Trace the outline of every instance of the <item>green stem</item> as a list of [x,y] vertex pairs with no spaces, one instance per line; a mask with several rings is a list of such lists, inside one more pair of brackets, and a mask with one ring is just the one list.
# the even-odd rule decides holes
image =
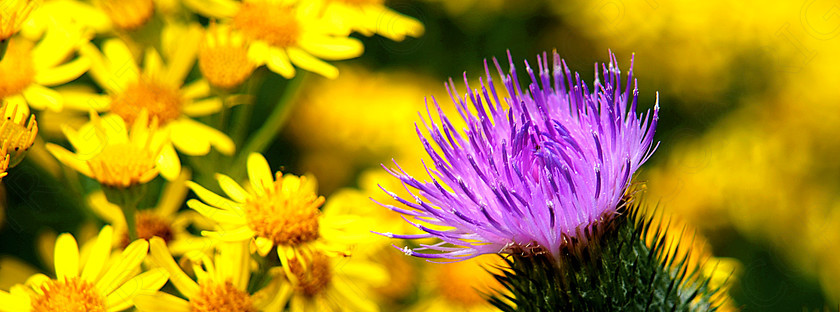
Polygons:
[[[237,110],[234,115],[234,120],[232,124],[229,124],[228,132],[238,148],[242,146],[249,129],[250,121],[255,105],[256,105],[253,100],[248,103],[236,106]],[[267,74],[264,69],[257,68],[252,75],[244,89],[246,94],[256,94],[260,87],[263,83]]]
[[298,97],[302,88],[303,83],[306,79],[305,72],[301,72],[296,77],[289,81],[287,86],[271,113],[260,128],[256,131],[242,149],[240,149],[234,162],[235,166],[231,175],[235,178],[241,178],[244,171],[247,158],[251,153],[262,153],[271,143],[286,123],[294,107],[293,103]]
[[138,204],[142,199],[146,192],[146,184],[138,184],[127,188],[123,188],[104,186],[102,187],[108,201],[120,207],[124,215],[130,241],[138,240],[138,235],[136,225],[136,216]]

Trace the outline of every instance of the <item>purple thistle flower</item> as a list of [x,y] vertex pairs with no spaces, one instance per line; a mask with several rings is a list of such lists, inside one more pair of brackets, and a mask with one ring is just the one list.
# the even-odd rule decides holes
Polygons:
[[623,86],[615,55],[610,52],[610,63],[601,66],[605,81],[600,82],[597,72],[592,93],[576,73],[573,78],[564,61],[555,52],[551,65],[546,54],[537,57],[539,76],[524,62],[532,82],[525,91],[520,88],[510,53],[510,72],[505,76],[495,57],[493,60],[507,91],[499,97],[485,59],[486,80],[480,79],[481,89],[470,89],[465,73],[466,95],[460,98],[451,79],[446,87],[467,127],[458,132],[433,97],[440,123],[436,123],[427,105],[428,120],[422,120],[429,135],[424,135],[415,123],[418,135],[434,164],[434,169],[425,165],[431,181],[419,181],[400,168],[386,169],[401,181],[413,198],[401,198],[393,192],[382,189],[410,209],[381,204],[389,209],[402,213],[405,220],[426,233],[419,235],[381,234],[400,239],[439,238],[441,242],[412,249],[408,247],[401,249],[407,254],[423,258],[463,260],[482,254],[540,250],[555,255],[567,239],[586,227],[615,213],[635,171],[650,157],[656,148],[651,146],[658,117],[658,98],[651,118],[648,110],[643,117],[635,115],[638,91],[631,69]]

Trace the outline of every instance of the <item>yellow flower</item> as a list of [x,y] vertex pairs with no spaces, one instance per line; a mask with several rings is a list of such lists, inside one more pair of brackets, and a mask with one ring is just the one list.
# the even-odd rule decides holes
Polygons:
[[[26,0],[0,0],[0,8],[3,8],[0,12],[0,43],[3,43],[10,38],[20,30],[21,26],[35,6],[34,1]],[[2,60],[3,50],[0,48],[0,60]]]
[[[160,131],[169,132],[172,145],[183,153],[194,156],[208,154],[212,146],[222,153],[228,155],[234,153],[234,144],[228,136],[212,127],[189,118],[215,113],[223,109],[223,102],[217,97],[204,98],[210,95],[210,85],[203,79],[183,86],[185,77],[193,66],[200,38],[200,29],[195,26],[190,26],[179,31],[173,31],[169,40],[165,40],[163,49],[167,56],[166,63],[160,54],[154,49],[146,50],[143,71],[139,70],[129,49],[123,41],[116,39],[106,40],[102,46],[102,54],[97,48],[90,44],[84,46],[80,51],[91,59],[91,75],[101,88],[106,89],[107,95],[88,93],[74,93],[72,97],[68,97],[68,107],[81,110],[109,111],[120,116],[129,124],[133,123],[140,111],[144,109],[148,111],[149,115],[157,118],[160,124]],[[175,48],[178,39],[181,46]]]
[[198,57],[198,65],[204,77],[215,87],[223,89],[231,89],[236,87],[243,83],[251,74],[256,66],[248,56],[248,48],[242,35],[231,30],[229,26],[225,25],[218,25],[214,23],[210,25],[205,33],[204,39],[200,47]]
[[274,246],[281,262],[287,269],[289,259],[308,255],[315,247],[333,254],[345,254],[348,248],[346,244],[355,242],[370,234],[364,223],[349,215],[339,215],[329,210],[320,211],[319,208],[325,201],[324,197],[316,195],[316,183],[312,177],[276,173],[276,180],[272,178],[270,167],[262,155],[254,153],[249,156],[247,166],[251,188],[249,192],[225,174],[218,174],[217,178],[222,189],[231,199],[224,198],[195,183],[188,182],[188,186],[194,191],[203,202],[196,200],[187,201],[188,206],[218,223],[221,230],[201,232],[205,235],[229,242],[251,241],[252,245],[261,256],[266,256]]
[[140,293],[157,290],[166,283],[169,274],[163,269],[154,269],[138,275],[140,264],[147,254],[148,242],[144,240],[135,241],[116,257],[111,257],[111,243],[112,227],[106,226],[100,232],[95,244],[87,257],[81,257],[77,243],[73,236],[65,233],[58,237],[55,247],[55,266],[56,278],[52,279],[42,274],[37,274],[29,278],[25,284],[13,286],[9,292],[0,291],[0,311],[121,311],[134,306],[133,299]]
[[332,79],[337,78],[339,72],[337,68],[321,60],[343,60],[360,56],[363,52],[363,44],[356,39],[348,37],[327,21],[321,19],[314,7],[305,2],[274,0],[247,0],[242,3],[228,0],[185,0],[185,4],[203,14],[226,21],[235,30],[243,34],[246,39],[250,41],[249,55],[256,64],[266,64],[269,69],[287,78],[291,78],[296,74],[293,65]]
[[5,165],[9,167],[14,167],[23,159],[26,153],[33,144],[38,132],[38,127],[34,115],[29,115],[28,106],[11,103],[4,103],[0,109],[0,118],[3,118],[0,122],[0,140],[2,140],[1,146],[0,157],[5,154]]
[[[164,240],[171,253],[179,256],[193,250],[208,250],[215,245],[212,239],[193,235],[187,230],[187,226],[195,226],[200,229],[212,228],[211,222],[196,212],[191,210],[179,211],[186,197],[188,190],[185,183],[189,176],[188,170],[184,170],[177,178],[167,183],[163,191],[156,207],[148,209],[141,209],[136,213],[135,220],[138,237],[148,240],[155,236],[160,237]],[[130,243],[127,230],[126,219],[121,208],[109,202],[103,191],[96,191],[88,196],[88,202],[93,211],[104,220],[115,227],[116,233],[121,233],[120,237],[115,237],[114,244],[123,247]]]
[[370,36],[378,34],[395,41],[400,41],[404,40],[405,36],[418,37],[424,33],[424,29],[423,24],[413,18],[401,14],[388,8],[384,4],[385,0],[321,0],[326,1],[325,18],[330,20],[340,27],[344,27],[348,31],[357,31],[366,36]]
[[157,131],[157,121],[153,117],[151,125],[147,124],[149,119],[144,109],[132,126],[130,133],[126,124],[120,116],[113,114],[100,117],[91,111],[91,121],[78,131],[68,128],[64,129],[65,134],[77,152],[75,154],[56,144],[48,143],[47,148],[59,161],[81,173],[96,180],[104,186],[119,188],[127,188],[134,185],[147,183],[160,173],[168,179],[173,179],[181,171],[175,150],[166,149],[166,137],[164,133]]
[[205,253],[195,252],[185,255],[186,259],[193,263],[192,268],[195,273],[197,281],[192,279],[176,264],[168,250],[163,239],[156,237],[151,239],[151,254],[154,261],[170,273],[172,284],[187,300],[162,292],[137,296],[135,302],[140,311],[168,312],[173,311],[193,312],[234,311],[252,312],[261,311],[280,311],[282,302],[277,302],[276,287],[268,286],[253,294],[247,292],[250,276],[250,257],[245,243],[224,243],[217,245],[218,249],[212,260]]
[[[286,277],[290,283],[282,285],[277,297],[282,299],[282,303],[288,300],[290,311],[379,311],[379,307],[371,300],[370,291],[371,287],[384,286],[388,279],[388,273],[379,265],[366,260],[354,257],[331,257],[320,251],[315,250],[303,263],[303,259],[291,259],[284,267],[287,271]],[[282,275],[274,278],[281,279]]]
[[0,61],[0,90],[0,99],[19,105],[28,105],[33,108],[41,110],[48,108],[54,111],[61,111],[64,101],[58,92],[46,87],[64,84],[77,78],[87,71],[90,64],[86,58],[80,57],[74,59],[70,58],[81,40],[80,33],[68,29],[51,28],[44,33],[43,38],[36,43],[20,37],[12,38],[4,57]]

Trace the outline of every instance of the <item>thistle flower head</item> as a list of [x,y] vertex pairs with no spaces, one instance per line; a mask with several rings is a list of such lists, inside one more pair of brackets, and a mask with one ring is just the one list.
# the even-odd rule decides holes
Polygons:
[[405,253],[417,257],[461,260],[488,253],[546,253],[556,256],[559,249],[571,241],[586,241],[579,233],[591,225],[615,214],[634,173],[651,155],[656,148],[651,146],[658,117],[658,104],[643,116],[635,114],[638,91],[631,70],[623,81],[614,55],[610,52],[610,63],[600,65],[604,81],[596,75],[591,91],[581,80],[577,73],[573,76],[563,60],[555,52],[550,62],[546,54],[537,57],[538,73],[525,63],[531,82],[525,89],[520,87],[511,57],[509,74],[505,75],[494,58],[495,66],[502,78],[505,90],[498,93],[485,60],[486,80],[480,80],[481,89],[467,88],[466,94],[460,97],[451,79],[447,87],[466,128],[459,132],[434,99],[439,123],[427,109],[428,119],[423,121],[427,135],[416,126],[418,134],[434,166],[425,166],[432,181],[421,181],[397,167],[389,170],[407,189],[413,198],[402,198],[388,190],[384,190],[409,209],[383,205],[403,214],[406,221],[427,233],[419,235],[385,235],[402,239],[439,238],[439,243],[404,249]]

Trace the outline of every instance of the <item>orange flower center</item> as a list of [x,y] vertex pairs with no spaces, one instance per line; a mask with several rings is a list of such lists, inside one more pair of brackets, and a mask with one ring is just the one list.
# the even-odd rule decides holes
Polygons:
[[124,188],[137,184],[147,182],[157,175],[156,162],[156,156],[150,149],[127,143],[107,145],[98,155],[88,161],[93,177],[103,185]]
[[152,16],[154,12],[154,5],[153,0],[101,0],[99,3],[101,8],[110,18],[113,23],[118,27],[127,30],[134,30],[144,25]]
[[329,258],[325,255],[319,252],[314,252],[309,260],[305,268],[296,257],[289,260],[289,269],[297,280],[297,284],[295,286],[297,291],[302,293],[306,296],[311,297],[321,293],[329,285],[332,277]]
[[199,51],[198,60],[199,69],[211,85],[224,89],[231,89],[239,85],[247,79],[251,74],[255,66],[248,57],[248,50],[246,46],[242,45],[234,45],[230,43],[224,44],[217,41],[216,45],[204,44]]
[[294,10],[292,7],[283,5],[279,3],[271,3],[267,1],[255,1],[241,4],[240,9],[232,19],[232,26],[243,33],[246,37],[252,40],[259,40],[264,41],[273,46],[283,48],[292,46],[296,44],[300,35],[300,25],[294,14]]
[[254,306],[251,298],[249,294],[235,288],[231,282],[226,282],[222,284],[209,283],[202,286],[198,295],[190,299],[190,310],[194,312],[225,312],[229,311],[244,312],[256,312],[257,310]]
[[5,55],[0,62],[0,92],[0,99],[9,96],[19,94],[34,81],[35,70],[31,52],[33,44],[28,41],[13,40],[9,42]]
[[[295,246],[315,240],[319,237],[319,219],[320,213],[319,208],[324,201],[324,197],[319,197],[312,192],[300,187],[296,189],[283,188],[283,176],[278,172],[272,189],[266,190],[267,196],[250,199],[246,202],[245,208],[246,216],[250,228],[256,232],[258,236],[271,239],[275,245]],[[300,185],[304,185],[306,177],[301,177]]]
[[59,312],[102,312],[106,311],[105,300],[95,289],[93,284],[87,282],[77,277],[67,278],[64,281],[50,280],[40,287],[44,295],[39,296],[31,301],[32,311]]
[[[140,211],[136,213],[135,221],[138,238],[148,240],[154,237],[160,237],[167,243],[174,239],[173,231],[168,222],[156,214],[149,211]],[[131,242],[129,238],[128,233],[124,233],[121,241],[123,248],[129,245]]]
[[179,89],[168,86],[143,77],[128,85],[124,91],[112,97],[111,112],[121,116],[128,124],[132,124],[143,108],[147,109],[150,119],[156,116],[161,125],[178,118],[181,114],[182,105],[184,101]]

